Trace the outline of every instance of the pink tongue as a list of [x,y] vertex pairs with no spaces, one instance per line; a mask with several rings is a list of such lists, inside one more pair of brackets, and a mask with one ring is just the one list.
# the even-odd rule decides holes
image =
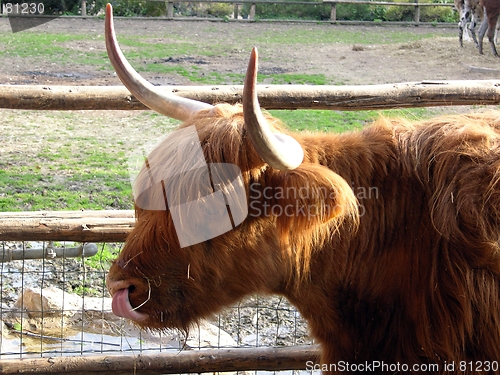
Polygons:
[[128,289],[120,289],[113,295],[112,302],[112,310],[115,315],[132,320],[138,321],[147,319],[148,315],[141,313],[137,312],[131,305],[129,299],[129,293]]

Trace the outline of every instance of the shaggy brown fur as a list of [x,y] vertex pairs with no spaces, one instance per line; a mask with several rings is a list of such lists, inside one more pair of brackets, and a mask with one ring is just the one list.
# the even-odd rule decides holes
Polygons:
[[[470,368],[460,371],[459,361],[500,361],[500,253],[498,244],[500,232],[500,113],[445,117],[416,123],[399,120],[382,119],[361,131],[342,134],[291,133],[305,149],[305,162],[294,171],[276,171],[265,165],[253,149],[245,131],[240,106],[221,105],[200,113],[185,126],[195,124],[207,162],[233,163],[240,166],[248,196],[249,213],[245,221],[233,230],[203,243],[180,249],[169,212],[137,209],[137,223],[119,258],[111,268],[108,282],[124,281],[129,285],[131,304],[149,317],[139,325],[154,329],[185,328],[252,293],[271,293],[286,296],[308,321],[312,335],[322,346],[322,363],[382,361],[387,364],[440,364],[438,374],[473,374]],[[167,142],[158,147],[149,158],[150,164],[165,166],[171,156],[172,145]],[[266,211],[264,207],[290,207],[289,215]],[[148,186],[148,171],[143,170],[136,186]],[[444,371],[443,364],[455,361],[455,372]],[[294,196],[291,192],[306,186],[307,193]]]

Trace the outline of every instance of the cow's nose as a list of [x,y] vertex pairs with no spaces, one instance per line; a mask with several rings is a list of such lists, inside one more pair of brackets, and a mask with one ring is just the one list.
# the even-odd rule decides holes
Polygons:
[[107,288],[111,296],[112,296],[118,291],[124,289],[128,289],[129,291],[133,291],[136,287],[129,282],[124,280],[113,281],[115,280],[110,280],[110,278],[107,278],[106,283]]
[[149,316],[147,314],[136,311],[138,307],[134,307],[131,303],[129,298],[130,294],[136,287],[130,283],[126,281],[114,281],[107,279],[107,285],[108,289],[113,298],[111,307],[114,314],[117,316],[129,319],[137,322],[146,320]]

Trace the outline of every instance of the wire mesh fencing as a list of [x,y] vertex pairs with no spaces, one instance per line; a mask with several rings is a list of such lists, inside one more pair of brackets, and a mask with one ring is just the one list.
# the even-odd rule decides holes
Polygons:
[[[192,328],[188,334],[176,331],[152,332],[139,329],[128,321],[114,316],[111,310],[111,299],[104,282],[112,259],[121,251],[122,243],[83,244],[62,241],[58,242],[35,241],[17,242],[0,242],[0,322],[2,329],[0,337],[0,362],[5,359],[41,358],[45,357],[107,355],[130,353],[135,355],[170,351],[174,353],[192,349],[205,349],[273,347],[308,345],[312,343],[309,337],[306,324],[298,312],[284,299],[277,297],[264,298],[253,296]],[[68,255],[76,249],[86,249],[91,252],[76,254],[76,258]],[[31,259],[36,252],[41,259]]]

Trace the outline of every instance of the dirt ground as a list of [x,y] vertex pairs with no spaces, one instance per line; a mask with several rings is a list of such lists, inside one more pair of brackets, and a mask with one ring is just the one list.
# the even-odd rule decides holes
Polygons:
[[[192,65],[194,61],[202,71],[244,73],[250,49],[254,43],[259,47],[261,56],[260,72],[323,74],[334,84],[356,85],[430,80],[473,79],[495,79],[500,77],[500,59],[494,57],[486,41],[484,55],[480,56],[472,43],[467,41],[462,49],[458,43],[457,28],[450,26],[444,27],[416,26],[367,26],[302,23],[266,23],[191,21],[176,21],[119,19],[115,21],[118,35],[139,35],[157,38],[159,43],[173,43],[192,40],[200,38],[227,46],[224,56],[174,56],[178,63]],[[32,58],[3,58],[0,73],[0,84],[111,85],[121,84],[111,71],[93,71],[77,61],[71,66],[60,66],[36,57],[36,52]],[[357,44],[349,45],[337,43],[325,44],[309,43],[298,43],[294,49],[274,43],[265,44],[265,35],[299,35],[303,33],[348,32],[368,35],[379,32],[383,27],[396,33],[400,31],[437,35],[429,39],[391,44]],[[89,36],[88,40],[69,42],[64,46],[68,49],[105,51],[103,40],[103,19],[77,19],[59,18],[29,31],[70,33],[83,33]],[[144,75],[155,84],[189,84],[181,76],[159,76],[150,73]],[[11,32],[7,18],[0,18],[0,33]]]

